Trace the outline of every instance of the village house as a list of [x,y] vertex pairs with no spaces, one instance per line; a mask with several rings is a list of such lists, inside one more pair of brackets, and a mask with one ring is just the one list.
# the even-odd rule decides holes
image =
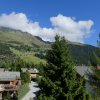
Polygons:
[[18,90],[21,85],[21,83],[20,72],[12,72],[8,71],[4,71],[2,70],[4,69],[0,70],[0,100],[2,100],[2,99],[4,95],[13,97],[13,94],[17,93]]
[[32,79],[36,78],[39,74],[39,72],[36,68],[32,69],[32,68],[29,69],[25,68],[21,68],[22,72],[29,72],[30,76],[31,80]]
[[28,71],[30,74],[31,79],[35,78],[39,75],[39,71],[35,68],[33,69],[29,69]]

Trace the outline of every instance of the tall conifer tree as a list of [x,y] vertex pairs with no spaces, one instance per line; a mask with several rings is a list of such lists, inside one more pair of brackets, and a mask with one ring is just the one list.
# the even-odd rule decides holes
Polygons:
[[47,53],[47,66],[44,66],[44,74],[41,80],[40,87],[41,89],[40,94],[38,98],[38,100],[88,100],[89,96],[84,87],[84,79],[79,76],[76,72],[74,68],[74,64],[71,59],[67,45],[67,44],[64,37],[61,37],[57,35],[55,38],[55,42],[52,44],[51,51],[50,49]]

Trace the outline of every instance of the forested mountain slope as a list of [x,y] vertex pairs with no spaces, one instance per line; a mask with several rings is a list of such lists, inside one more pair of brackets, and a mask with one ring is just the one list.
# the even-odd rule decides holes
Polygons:
[[[45,54],[47,49],[50,49],[50,45],[51,43],[43,41],[40,37],[34,36],[26,32],[24,32],[17,30],[7,28],[3,27],[0,27],[0,60],[1,62],[6,59],[6,60],[10,60],[9,61],[13,59],[16,59],[16,56],[20,57],[22,59],[27,62],[36,63],[36,64],[42,62],[40,61],[45,62]],[[88,64],[88,63],[92,57],[94,60],[93,53],[94,53],[98,56],[100,55],[99,50],[98,48],[90,45],[86,45],[84,44],[71,42],[67,41],[70,51],[70,53],[73,59],[78,65],[83,64]]]

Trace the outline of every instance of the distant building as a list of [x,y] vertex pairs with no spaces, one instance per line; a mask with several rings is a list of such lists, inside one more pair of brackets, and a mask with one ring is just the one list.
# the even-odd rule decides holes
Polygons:
[[89,80],[88,74],[93,74],[93,71],[91,70],[91,66],[75,66],[77,73],[81,76],[85,76],[83,77],[87,80]]
[[10,95],[10,96],[17,92],[17,91],[21,85],[21,83],[20,72],[13,72],[5,71],[1,71],[0,74],[0,100],[2,100],[3,93],[7,94],[5,95]]
[[33,68],[28,69],[26,68],[21,68],[22,72],[29,72],[30,74],[30,78],[33,79],[31,78],[35,78],[39,75],[39,71],[35,68],[31,69]]
[[34,78],[36,78],[39,73],[39,71],[38,70],[34,68],[35,69],[29,69],[28,71],[30,74],[31,79]]

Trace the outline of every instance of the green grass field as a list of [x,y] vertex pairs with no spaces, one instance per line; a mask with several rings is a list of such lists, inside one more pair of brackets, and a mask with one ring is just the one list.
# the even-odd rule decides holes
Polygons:
[[37,64],[44,63],[45,65],[46,61],[35,56],[35,52],[24,52],[17,50],[13,48],[10,48],[11,51],[18,56],[24,61],[27,63],[32,63]]
[[21,99],[28,93],[29,89],[29,83],[25,83],[27,84],[22,85],[18,91],[18,96],[19,100],[23,100]]

